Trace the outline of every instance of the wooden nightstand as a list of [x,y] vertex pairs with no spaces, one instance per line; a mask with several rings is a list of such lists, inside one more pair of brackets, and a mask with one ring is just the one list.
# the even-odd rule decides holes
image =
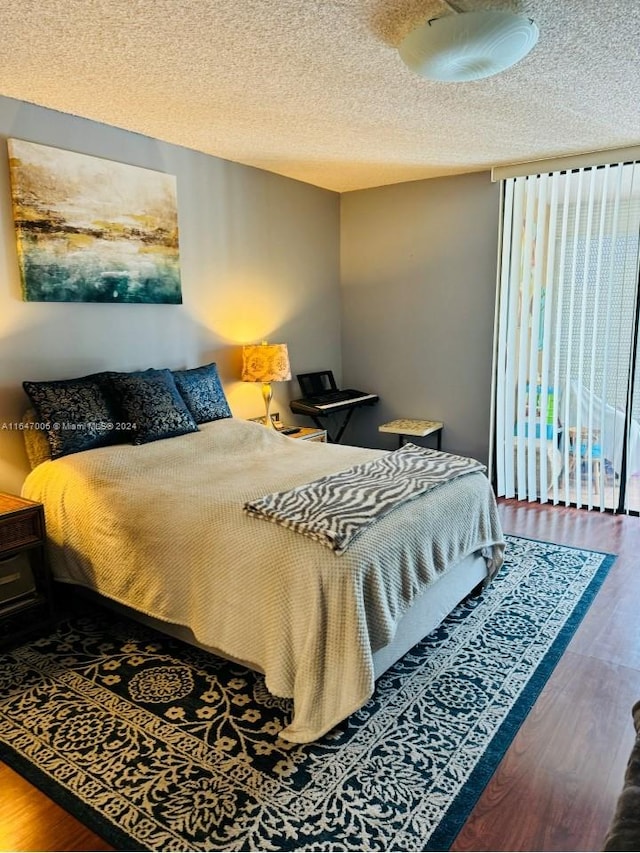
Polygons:
[[49,630],[53,624],[53,600],[51,575],[46,553],[44,508],[41,504],[12,495],[0,492],[0,645],[13,644],[32,632]]
[[310,428],[300,427],[299,432],[293,433],[288,436],[290,438],[316,442],[327,443],[327,434],[326,430],[315,428]]

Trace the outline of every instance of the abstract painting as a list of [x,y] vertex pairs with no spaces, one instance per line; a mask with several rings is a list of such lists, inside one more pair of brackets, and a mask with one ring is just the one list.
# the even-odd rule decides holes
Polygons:
[[23,297],[26,301],[138,303],[181,303],[176,185],[175,176],[143,168],[16,139],[9,139],[8,144],[14,221],[16,230]]

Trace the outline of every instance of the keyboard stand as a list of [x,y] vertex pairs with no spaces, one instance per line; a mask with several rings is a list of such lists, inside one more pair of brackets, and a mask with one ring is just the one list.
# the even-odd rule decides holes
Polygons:
[[[342,422],[339,426],[335,436],[332,435],[327,425],[322,423],[319,417],[315,415],[310,415],[311,418],[316,426],[327,431],[327,439],[329,443],[339,443],[350,420],[356,407],[354,406],[344,410],[344,416]],[[340,412],[335,412],[333,413],[328,413],[324,416],[326,417],[330,414],[340,414]]]

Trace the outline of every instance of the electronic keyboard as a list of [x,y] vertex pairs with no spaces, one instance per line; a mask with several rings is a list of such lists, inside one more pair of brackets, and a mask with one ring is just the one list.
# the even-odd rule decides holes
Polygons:
[[[377,395],[371,394],[353,390],[346,390],[337,393],[334,399],[329,399],[325,401],[320,400],[311,404],[321,410],[325,410],[334,409],[345,404],[352,405],[369,401],[373,402],[378,400]],[[312,403],[309,400],[305,400],[306,403]]]
[[[354,411],[361,406],[369,406],[378,402],[379,398],[376,394],[368,393],[354,389],[338,389],[332,370],[326,370],[309,373],[298,374],[297,377],[303,397],[290,401],[290,408],[293,413],[310,417],[319,428],[326,429],[328,440],[332,442],[339,442]],[[342,423],[334,434],[329,431],[326,425],[321,422],[320,418],[328,418],[336,413],[342,416]]]
[[325,400],[324,402],[316,397],[298,399],[290,401],[290,407],[293,413],[312,415],[326,415],[331,413],[348,409],[352,409],[362,405],[371,405],[378,401],[379,397],[374,394],[370,394],[362,392],[355,392],[352,396],[348,395],[339,400]]

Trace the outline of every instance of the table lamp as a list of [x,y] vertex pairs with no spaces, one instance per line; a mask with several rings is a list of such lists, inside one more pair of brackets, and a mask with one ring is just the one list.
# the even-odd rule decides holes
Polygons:
[[271,383],[275,381],[286,381],[291,379],[290,367],[287,344],[268,344],[265,340],[259,345],[243,345],[243,357],[242,380],[252,382],[262,382],[262,393],[265,404],[266,414],[265,426],[275,428],[270,416],[270,407],[272,396]]

